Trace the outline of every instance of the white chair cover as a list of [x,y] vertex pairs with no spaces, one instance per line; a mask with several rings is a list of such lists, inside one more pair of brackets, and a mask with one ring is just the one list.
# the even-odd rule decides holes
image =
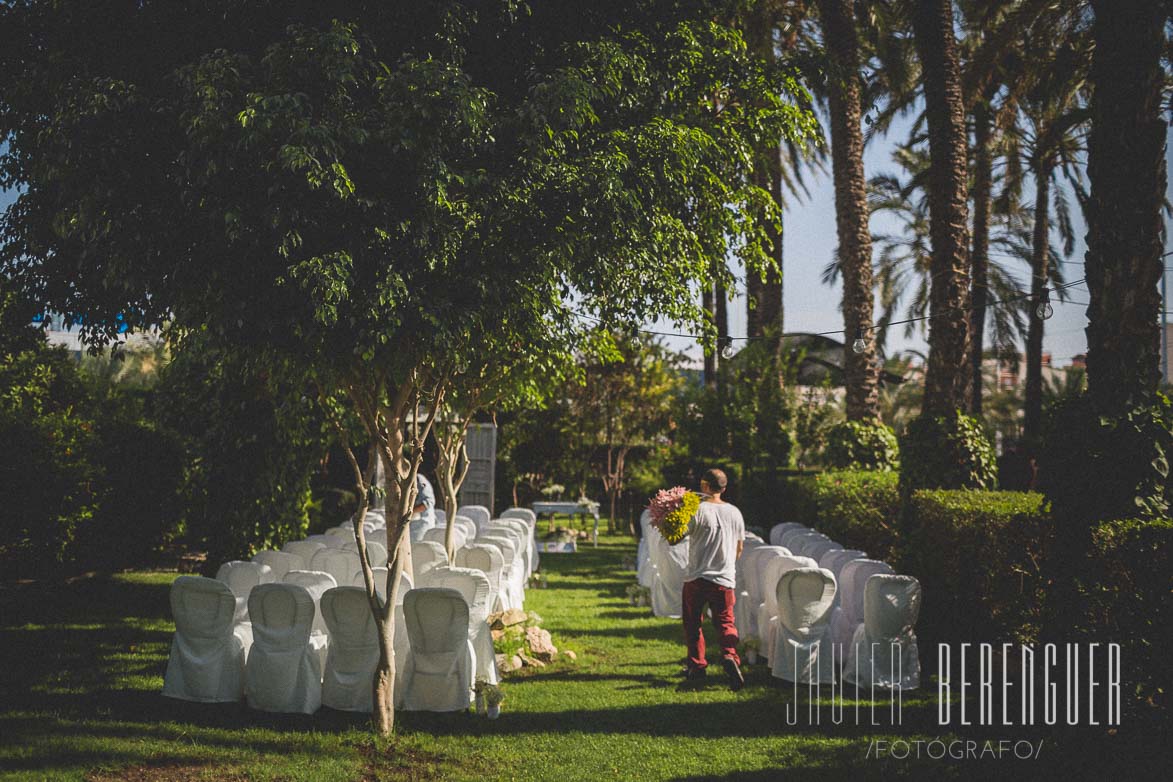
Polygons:
[[334,527],[326,530],[324,534],[326,547],[341,548],[346,542],[354,540],[354,534],[353,529],[344,527]]
[[469,605],[469,633],[474,653],[474,676],[494,684],[498,683],[498,673],[490,628],[487,619],[492,607],[490,600],[490,588],[487,576],[481,571],[468,568],[437,567],[432,569],[421,578],[420,586],[430,588],[450,588],[458,591]]
[[513,532],[524,567],[524,577],[527,578],[534,570],[533,562],[536,551],[536,544],[531,530],[523,520],[517,519],[497,519],[491,521],[485,526],[487,530],[502,529]]
[[447,524],[447,514],[445,510],[440,508],[434,508],[433,513],[436,524],[442,526]]
[[760,638],[761,651],[768,663],[773,660],[776,629],[779,611],[777,600],[777,585],[783,575],[788,571],[802,567],[818,568],[817,562],[811,558],[788,555],[780,555],[759,561],[759,568],[763,601],[758,610],[757,625]]
[[347,711],[371,712],[373,705],[372,682],[380,656],[377,630],[366,593],[363,589],[346,586],[332,588],[321,596],[321,610],[330,634],[329,649],[323,673],[322,704],[335,709]]
[[[326,572],[318,571],[299,570],[288,572],[282,582],[300,586],[306,589],[317,608],[322,594],[338,585],[333,576]],[[328,636],[328,630],[320,611],[316,609],[313,624],[313,632],[325,638]]]
[[789,548],[797,553],[797,539],[805,535],[815,531],[803,526],[798,526],[783,532],[780,538],[782,546]]
[[322,667],[319,643],[324,647],[324,639],[315,639],[311,634],[315,611],[314,600],[306,589],[295,584],[263,584],[255,588],[249,598],[249,613],[253,623],[254,643],[246,666],[245,693],[250,707],[263,711],[312,714],[320,708],[322,693]]
[[329,537],[323,534],[315,534],[306,537],[305,542],[318,543],[325,547],[329,541]]
[[308,539],[301,541],[293,541],[286,544],[282,547],[282,551],[297,556],[301,559],[301,565],[295,569],[309,570],[313,555],[319,550],[326,547],[323,543],[310,541]]
[[835,682],[837,673],[829,634],[831,613],[836,587],[834,578],[830,572],[820,568],[804,567],[787,571],[778,582],[776,597],[779,611],[774,644],[774,657],[771,665],[772,675],[783,680],[806,684]]
[[[395,611],[393,642],[393,651],[395,659],[396,681],[401,682],[407,665],[410,660],[410,646],[404,621],[402,607],[406,595],[413,587],[413,579],[405,570],[401,575]],[[377,596],[385,604],[387,597],[386,588],[388,571],[387,567],[372,567]],[[402,686],[397,684],[395,691],[395,704],[398,709],[402,702]],[[363,590],[365,596],[365,586],[359,573],[358,583],[352,585]]]
[[272,582],[280,582],[289,570],[304,569],[304,564],[301,557],[284,551],[262,550],[253,556],[252,562],[270,567]]
[[829,539],[813,540],[806,545],[802,555],[809,557],[817,562],[821,560],[822,556],[829,551],[842,548],[839,544]]
[[459,528],[464,530],[466,543],[474,539],[479,532],[476,522],[472,519],[461,515],[454,516],[454,524]]
[[267,565],[237,560],[223,563],[217,571],[216,579],[226,584],[236,597],[236,624],[244,624],[248,623],[247,601],[252,589],[259,584],[273,582],[273,572]]
[[742,640],[762,640],[757,625],[758,609],[764,600],[761,589],[761,578],[766,562],[771,558],[790,555],[790,550],[781,546],[769,546],[759,544],[747,553],[743,550],[742,572],[744,577],[744,599],[740,595],[734,607],[735,625]]
[[867,557],[866,553],[860,550],[835,548],[830,550],[823,554],[819,561],[819,566],[830,570],[839,582],[841,576],[843,567],[849,562],[856,559],[863,559]]
[[499,548],[487,543],[471,543],[457,551],[456,562],[458,567],[475,569],[484,573],[489,581],[490,587],[490,603],[492,611],[504,610],[501,604],[501,583],[504,560]]
[[169,697],[196,702],[238,702],[243,694],[244,672],[248,649],[242,637],[234,632],[236,597],[225,583],[218,580],[184,575],[175,579],[170,588],[170,605],[176,628],[173,638],[164,679],[162,694]]
[[682,612],[681,603],[683,582],[689,556],[689,542],[687,538],[676,545],[670,545],[660,533],[653,528],[650,535],[649,544],[653,561],[656,566],[656,580],[651,590],[652,611],[658,617],[680,617]]
[[414,577],[417,581],[429,569],[436,566],[448,564],[447,554],[442,544],[432,541],[422,540],[412,544],[412,555],[414,571]]
[[864,620],[864,588],[869,578],[874,575],[894,573],[892,569],[886,562],[867,559],[857,559],[847,562],[843,567],[839,581],[841,595],[833,612],[831,627],[831,638],[833,643],[841,645],[843,650],[840,659],[844,661],[847,648],[853,639],[856,629]]
[[532,509],[517,507],[512,507],[507,509],[501,514],[501,518],[517,518],[525,520],[532,529],[536,524],[537,519],[536,514]]
[[477,526],[479,530],[492,519],[491,511],[487,507],[480,505],[468,505],[466,506],[460,506],[457,511],[457,515],[466,517],[472,520]]
[[[448,526],[437,526],[425,532],[423,540],[439,543],[441,546],[445,546],[447,537],[448,530]],[[453,530],[453,543],[454,551],[458,550],[466,544],[468,539],[466,530],[461,525],[454,525]]]
[[368,544],[372,543],[377,543],[383,546],[384,550],[388,551],[388,534],[386,528],[379,528],[367,535]]
[[825,534],[815,531],[809,531],[793,536],[787,536],[790,544],[786,544],[789,549],[797,555],[801,555],[805,556],[808,548],[818,542],[825,542],[829,540]]
[[651,518],[649,509],[645,509],[641,514],[640,519],[641,536],[637,549],[637,580],[640,585],[646,588],[652,588],[655,577],[654,566],[651,559],[649,536]]
[[524,562],[519,552],[521,544],[517,540],[515,532],[505,529],[491,529],[487,527],[474,542],[494,545],[501,552],[503,559],[500,600],[504,608],[522,608],[524,604],[524,596],[526,581]]
[[843,679],[862,688],[872,687],[905,690],[918,688],[920,683],[919,656],[914,628],[919,615],[921,592],[919,581],[912,576],[877,574],[867,579],[864,591],[864,622],[857,627],[845,661]]
[[416,588],[408,593],[403,606],[405,622],[412,652],[402,683],[402,703],[405,710],[450,711],[467,709],[471,701],[474,654],[468,631],[469,606],[458,591],[450,589]]
[[413,544],[423,540],[425,533],[434,527],[435,523],[428,519],[417,518],[410,521],[408,527],[408,535],[410,540]]
[[743,540],[748,541],[752,540],[758,543],[763,543],[767,542],[759,535],[755,531],[746,530],[745,536]]
[[351,584],[356,573],[361,571],[361,564],[358,554],[353,551],[335,548],[328,548],[315,553],[311,563],[311,570],[325,572],[333,576],[337,585],[347,585]]
[[366,544],[368,559],[372,567],[386,567],[388,562],[388,554],[385,544],[367,539]]
[[801,524],[796,522],[788,522],[778,524],[771,528],[769,535],[770,545],[783,545],[782,540],[783,535],[788,531],[796,529],[808,530],[808,528]]

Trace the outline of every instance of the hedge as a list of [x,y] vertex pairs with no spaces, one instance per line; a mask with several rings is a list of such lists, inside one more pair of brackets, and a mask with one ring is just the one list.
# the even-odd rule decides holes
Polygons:
[[918,634],[928,643],[969,641],[995,643],[1029,642],[1037,638],[1042,617],[1043,581],[1041,571],[1051,527],[1042,496],[1038,493],[968,490],[918,490],[911,495],[901,522],[903,546],[894,567],[919,579],[924,592]]
[[897,473],[892,471],[857,471],[827,472],[792,478],[788,482],[785,521],[796,521],[818,529],[848,547],[864,550],[873,558],[888,559],[898,546],[899,532],[897,522],[900,504]]

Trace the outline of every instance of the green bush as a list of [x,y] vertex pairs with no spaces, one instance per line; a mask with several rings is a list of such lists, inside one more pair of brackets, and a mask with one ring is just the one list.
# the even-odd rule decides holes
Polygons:
[[1124,709],[1150,717],[1154,707],[1161,707],[1167,720],[1171,685],[1168,664],[1168,639],[1173,620],[1173,519],[1133,520],[1100,523],[1092,530],[1093,554],[1086,570],[1084,589],[1087,612],[1085,631],[1088,640],[1102,642],[1110,640],[1121,643],[1125,692],[1134,696]]
[[1037,638],[1041,618],[1044,581],[1040,570],[1050,534],[1049,517],[1045,514],[1043,496],[1037,493],[966,490],[918,490],[911,495],[902,518],[902,554],[895,567],[921,580],[924,596],[918,633],[931,643],[940,641],[1023,642]]
[[993,448],[977,420],[958,411],[951,415],[933,417],[921,416],[911,422],[900,440],[901,465],[900,470],[901,492],[907,495],[919,489],[994,489],[996,482],[996,458]]
[[823,473],[814,477],[813,485],[818,527],[822,531],[847,547],[865,550],[872,558],[889,559],[899,544],[898,525],[900,501],[897,473],[889,471],[844,471]]
[[881,422],[859,421],[845,421],[830,428],[827,433],[824,460],[829,468],[861,470],[893,470],[899,468],[899,452],[897,439],[893,430]]

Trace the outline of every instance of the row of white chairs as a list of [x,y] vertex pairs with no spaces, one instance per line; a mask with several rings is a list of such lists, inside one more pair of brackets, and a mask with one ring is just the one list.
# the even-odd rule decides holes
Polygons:
[[[321,705],[356,711],[371,711],[371,682],[378,659],[377,637],[350,522],[320,536],[287,544],[281,551],[259,552],[251,562],[225,562],[214,580],[182,577],[172,586],[172,606],[177,628],[164,687],[165,695],[197,701],[235,701],[244,695],[252,707],[268,711],[312,713]],[[498,678],[487,616],[495,609],[522,607],[526,577],[537,562],[533,533],[537,517],[528,509],[510,509],[499,519],[488,518],[488,510],[474,506],[467,517],[462,507],[454,520],[455,566],[450,565],[443,544],[445,528],[425,529],[411,545],[415,585],[406,573],[398,591],[395,640],[396,708],[442,711],[468,708],[474,677],[496,683]],[[373,568],[378,599],[385,600],[386,564],[385,529],[380,514],[370,514],[364,527],[370,561],[384,563]],[[229,596],[232,610],[226,627],[221,614]]]

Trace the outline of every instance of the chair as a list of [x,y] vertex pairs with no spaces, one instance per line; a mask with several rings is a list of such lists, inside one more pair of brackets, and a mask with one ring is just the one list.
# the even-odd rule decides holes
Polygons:
[[830,541],[825,534],[815,531],[807,531],[792,537],[787,536],[789,543],[784,545],[797,555],[806,555],[806,551],[816,543],[825,542]]
[[254,643],[246,665],[245,693],[249,706],[260,711],[313,714],[320,707],[322,694],[322,658],[326,643],[325,637],[312,635],[312,626],[316,611],[313,598],[305,588],[291,583],[263,584],[255,588],[249,598],[249,614],[253,623]]
[[[424,535],[423,540],[435,542],[446,548],[446,543],[448,531],[448,526],[437,526],[427,531]],[[461,526],[453,525],[453,551],[458,550],[467,543],[467,533]]]
[[372,567],[383,567],[387,566],[388,560],[388,553],[385,544],[368,539],[366,539],[366,545],[368,561]]
[[452,589],[416,588],[407,593],[403,607],[405,622],[411,648],[411,659],[405,670],[402,686],[404,710],[457,711],[467,709],[471,701],[474,654],[468,631],[469,607],[460,592]]
[[476,537],[479,531],[475,521],[467,517],[458,514],[454,518],[454,524],[460,529],[464,530],[466,542],[470,541]]
[[434,508],[433,511],[434,518],[437,525],[443,526],[447,524],[447,514],[444,509]]
[[764,599],[759,606],[756,623],[762,653],[767,662],[772,661],[774,652],[775,632],[779,610],[777,602],[777,585],[783,575],[788,571],[802,567],[818,568],[817,562],[811,558],[791,555],[777,555],[759,561],[760,593]]
[[816,531],[803,526],[791,528],[780,535],[781,545],[788,548],[796,552],[797,544],[797,539],[805,535]]
[[477,679],[483,679],[494,685],[499,681],[491,632],[487,619],[492,607],[490,600],[490,585],[487,577],[482,571],[466,568],[437,567],[432,569],[421,578],[420,586],[426,588],[447,588],[456,589],[469,605],[469,635],[474,651],[474,674]]
[[299,567],[294,569],[309,569],[314,554],[319,550],[326,547],[323,543],[304,540],[302,541],[294,541],[287,543],[282,547],[282,551],[297,556],[301,559],[302,563]]
[[383,546],[384,550],[388,551],[388,536],[386,528],[379,528],[368,534],[366,537],[368,544],[373,543],[377,543]]
[[518,507],[512,507],[501,513],[501,518],[518,518],[524,520],[532,528],[536,526],[537,517],[535,512],[531,509]]
[[876,574],[867,579],[864,591],[864,622],[857,627],[845,661],[844,680],[863,687],[905,690],[918,688],[920,683],[919,656],[914,628],[919,615],[922,588],[916,578],[902,575]]
[[637,581],[639,585],[648,588],[653,585],[655,575],[650,552],[650,511],[645,509],[641,514],[639,523],[641,534],[637,549]]
[[754,639],[761,640],[757,625],[758,609],[764,600],[761,591],[761,578],[767,559],[779,556],[790,556],[790,551],[784,547],[763,545],[759,544],[747,553],[743,552],[742,572],[745,580],[743,591],[747,594],[738,597],[734,607],[735,625],[742,640]]
[[432,541],[422,540],[412,544],[412,555],[414,576],[417,581],[431,567],[448,564],[447,554],[442,544]]
[[828,570],[814,567],[803,567],[790,570],[783,574],[777,585],[776,594],[778,609],[774,654],[771,666],[772,675],[783,680],[806,684],[834,682],[837,674],[832,645],[830,641],[830,621],[836,586],[834,578]]
[[888,564],[877,560],[858,559],[847,562],[843,567],[840,580],[840,597],[833,613],[831,633],[832,641],[846,649],[853,639],[855,631],[864,618],[864,587],[871,576],[881,574],[893,574],[893,570]]
[[801,524],[796,522],[788,522],[778,524],[772,527],[769,534],[770,545],[783,545],[782,540],[783,535],[788,531],[798,529],[807,530],[808,528]]
[[183,575],[174,580],[170,589],[170,605],[176,628],[172,642],[164,679],[162,694],[177,699],[201,702],[238,702],[243,694],[245,664],[249,650],[244,638],[234,631],[237,598],[224,582],[198,576]]
[[499,549],[491,544],[474,542],[467,545],[457,551],[456,558],[457,567],[475,569],[484,573],[489,580],[490,588],[490,601],[491,611],[503,610],[501,603],[501,584],[504,559]]
[[522,608],[524,604],[525,580],[524,562],[519,552],[520,546],[515,532],[505,529],[493,529],[487,528],[475,539],[476,543],[485,543],[493,545],[502,553],[503,561],[500,596],[503,608]]
[[408,533],[409,539],[413,544],[422,540],[426,532],[435,526],[434,522],[427,519],[417,518],[410,521],[408,525]]
[[849,562],[856,559],[863,559],[867,557],[867,553],[860,550],[835,548],[828,551],[821,556],[819,560],[819,566],[830,570],[836,578],[839,582],[843,567]]
[[236,597],[236,624],[248,624],[247,601],[252,589],[256,586],[263,583],[269,583],[273,581],[272,571],[268,566],[256,563],[236,560],[224,563],[219,568],[216,575],[216,580],[223,582],[228,586]]
[[361,563],[357,553],[349,550],[331,548],[327,548],[316,553],[311,562],[311,570],[329,573],[338,585],[347,585],[351,583],[356,572],[361,572]]
[[327,590],[321,597],[321,610],[330,634],[329,648],[323,672],[321,704],[336,709],[346,711],[371,712],[373,707],[372,682],[380,657],[377,629],[365,590],[344,585]]
[[354,541],[354,535],[353,529],[338,527],[326,529],[324,534],[326,539],[325,543],[327,547],[340,548],[348,541]]
[[460,506],[457,511],[457,515],[464,516],[472,520],[477,525],[478,531],[492,519],[491,511],[487,507],[480,505],[468,505],[466,506]]
[[518,551],[521,557],[524,568],[523,573],[523,580],[533,572],[533,556],[536,550],[536,544],[531,530],[523,520],[517,519],[498,519],[490,521],[485,527],[486,530],[502,530],[511,531],[518,546]]
[[282,551],[262,550],[253,556],[252,562],[270,567],[272,582],[280,582],[284,576],[289,570],[303,569],[304,564],[300,556]]
[[[326,572],[301,570],[288,572],[282,582],[301,586],[307,590],[317,607],[321,596],[326,591],[338,585],[333,576]],[[324,638],[328,637],[328,629],[320,612],[316,610],[313,625],[313,632]]]
[[687,538],[676,545],[670,545],[660,533],[653,528],[649,544],[652,558],[656,566],[657,578],[651,589],[651,602],[654,615],[662,617],[680,617],[682,613],[682,589],[689,556],[689,542]]
[[321,534],[307,535],[306,542],[318,543],[325,547],[328,545],[330,539],[327,535]]
[[812,539],[805,547],[802,555],[809,557],[817,563],[825,553],[832,550],[842,548],[839,544],[831,540],[827,539],[816,540]]

